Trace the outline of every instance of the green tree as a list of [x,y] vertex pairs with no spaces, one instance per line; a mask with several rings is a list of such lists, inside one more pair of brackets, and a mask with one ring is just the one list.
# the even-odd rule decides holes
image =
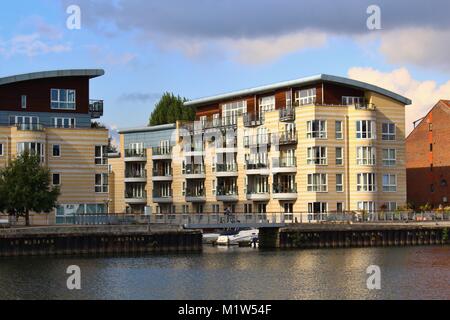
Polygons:
[[29,213],[32,212],[40,213],[42,212],[49,213],[56,205],[57,199],[60,194],[59,188],[50,185],[50,170],[40,165],[39,157],[25,153],[14,160],[6,167],[0,171],[0,211],[8,214],[17,218],[24,217],[26,221],[26,225],[30,226]]
[[192,121],[195,120],[195,109],[183,105],[188,100],[179,96],[175,96],[173,93],[165,92],[159,101],[156,105],[150,117],[149,124],[151,126],[174,123],[178,120]]

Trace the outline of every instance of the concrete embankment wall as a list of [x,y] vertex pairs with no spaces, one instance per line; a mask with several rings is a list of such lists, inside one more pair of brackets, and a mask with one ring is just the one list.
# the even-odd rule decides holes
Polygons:
[[287,228],[264,228],[260,229],[259,238],[260,248],[334,248],[357,247],[407,246],[426,245],[438,245],[449,244],[448,235],[450,228],[449,226],[429,225],[404,225],[398,224],[386,225],[378,224],[340,225],[325,224],[321,225],[299,225]]
[[190,231],[168,226],[136,226],[88,226],[52,227],[9,229],[0,230],[0,257],[52,255],[82,255],[141,254],[157,252],[202,251],[202,236],[200,231]]

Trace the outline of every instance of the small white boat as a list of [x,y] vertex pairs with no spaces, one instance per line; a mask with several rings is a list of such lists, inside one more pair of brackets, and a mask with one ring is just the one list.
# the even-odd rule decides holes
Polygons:
[[217,241],[221,234],[217,233],[207,233],[203,234],[203,243],[209,244],[213,243]]
[[233,235],[223,235],[218,237],[217,241],[217,245],[237,245],[241,242],[251,242],[255,239],[258,239],[259,231],[258,229],[250,229],[248,230],[242,230],[238,233]]

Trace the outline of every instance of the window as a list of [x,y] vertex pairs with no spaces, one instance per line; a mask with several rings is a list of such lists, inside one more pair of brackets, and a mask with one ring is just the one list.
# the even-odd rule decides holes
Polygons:
[[61,183],[60,174],[52,174],[52,184],[55,186],[59,186]]
[[396,139],[396,131],[395,124],[393,123],[382,123],[382,140],[385,140],[392,141]]
[[95,192],[98,193],[107,193],[108,191],[108,174],[96,174],[95,177]]
[[189,205],[182,205],[182,210],[183,214],[189,214]]
[[432,152],[433,150],[433,145],[431,142],[429,146],[429,151]]
[[306,89],[300,90],[295,92],[295,100],[296,104],[301,105],[314,104],[316,101],[316,88],[309,88],[311,89]]
[[26,130],[31,129],[38,128],[39,122],[39,117],[33,116],[10,116],[10,125],[20,125],[20,127]]
[[383,192],[396,192],[397,190],[396,179],[396,175],[394,174],[384,174],[383,177]]
[[376,191],[376,185],[375,174],[373,173],[360,173],[358,174],[357,175],[357,191],[369,192],[373,192]]
[[371,212],[375,212],[375,202],[371,201],[361,201],[357,202],[357,207],[359,211]]
[[376,128],[375,121],[369,120],[358,120],[360,121],[356,121],[356,138],[359,139],[375,139],[376,135],[375,128]]
[[207,121],[207,116],[200,116],[199,120],[200,120],[201,127],[204,128],[206,127]]
[[95,164],[98,165],[106,165],[108,160],[107,153],[107,146],[95,146]]
[[51,109],[75,110],[76,108],[76,92],[75,90],[67,89],[51,89]]
[[74,118],[54,118],[54,127],[57,128],[76,128],[76,119]]
[[212,180],[212,195],[215,196],[216,194],[217,185],[216,180]]
[[336,121],[335,124],[335,138],[338,139],[343,139],[343,122],[341,121]]
[[335,157],[336,165],[343,165],[343,148],[341,147],[336,147],[335,152],[336,153]]
[[373,147],[363,146],[365,147],[357,147],[357,164],[360,165],[375,165],[376,159],[376,155],[375,148]]
[[327,137],[326,128],[326,121],[322,120],[315,120],[311,121],[307,121],[307,138],[315,138],[324,139]]
[[182,184],[182,196],[186,196],[186,182],[183,181]]
[[27,107],[27,97],[26,95],[22,95],[21,98],[21,107],[22,109],[26,109]]
[[396,164],[396,149],[383,149],[382,154],[383,152],[383,158],[382,163],[383,161],[383,166],[395,166]]
[[212,213],[216,214],[220,213],[220,205],[217,204],[213,204],[212,207]]
[[310,192],[327,192],[327,174],[323,174],[316,173],[312,174],[308,174],[308,181],[307,190]]
[[213,126],[215,127],[220,126],[220,114],[216,113],[217,114],[213,114]]
[[344,211],[344,203],[342,202],[337,202],[336,208],[336,212],[339,213],[343,213]]
[[236,124],[238,116],[240,116],[247,113],[247,101],[245,100],[240,100],[242,101],[237,101],[224,104],[222,104],[222,116],[226,124]]
[[364,97],[350,96],[343,96],[342,99],[342,104],[345,105],[360,105],[364,104]]
[[252,204],[244,204],[244,213],[253,213]]
[[342,192],[344,191],[343,182],[343,174],[336,174],[336,192]]
[[324,165],[328,164],[327,163],[327,148],[325,147],[309,147],[307,150],[307,164]]
[[275,96],[270,96],[266,97],[261,97],[259,100],[259,112],[260,118],[263,118],[265,113],[268,112],[275,110]]
[[2,153],[4,152],[3,149],[3,144],[0,144],[0,156],[1,156],[5,155]]
[[22,142],[17,144],[17,154],[23,154],[26,152],[30,154],[31,155],[39,156],[41,164],[45,162],[45,159],[44,146],[42,143],[38,142]]
[[52,153],[53,157],[60,157],[61,155],[60,145],[53,145],[52,149]]
[[328,204],[325,202],[311,202],[313,203],[308,203],[308,220],[315,220],[317,221],[326,220],[326,214],[328,210]]

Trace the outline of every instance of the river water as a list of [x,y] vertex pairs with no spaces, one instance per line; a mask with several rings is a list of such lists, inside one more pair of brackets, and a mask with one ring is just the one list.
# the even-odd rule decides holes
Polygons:
[[[269,251],[247,248],[221,248],[205,247],[203,253],[154,255],[141,257],[81,258],[54,257],[6,258],[0,259],[0,299],[202,299],[408,299],[450,299],[450,247],[373,248]],[[66,285],[67,275],[66,270],[71,264],[81,267],[81,291],[69,291]],[[368,290],[366,283],[368,276],[365,271],[369,265],[378,265],[381,270],[381,290]]]

